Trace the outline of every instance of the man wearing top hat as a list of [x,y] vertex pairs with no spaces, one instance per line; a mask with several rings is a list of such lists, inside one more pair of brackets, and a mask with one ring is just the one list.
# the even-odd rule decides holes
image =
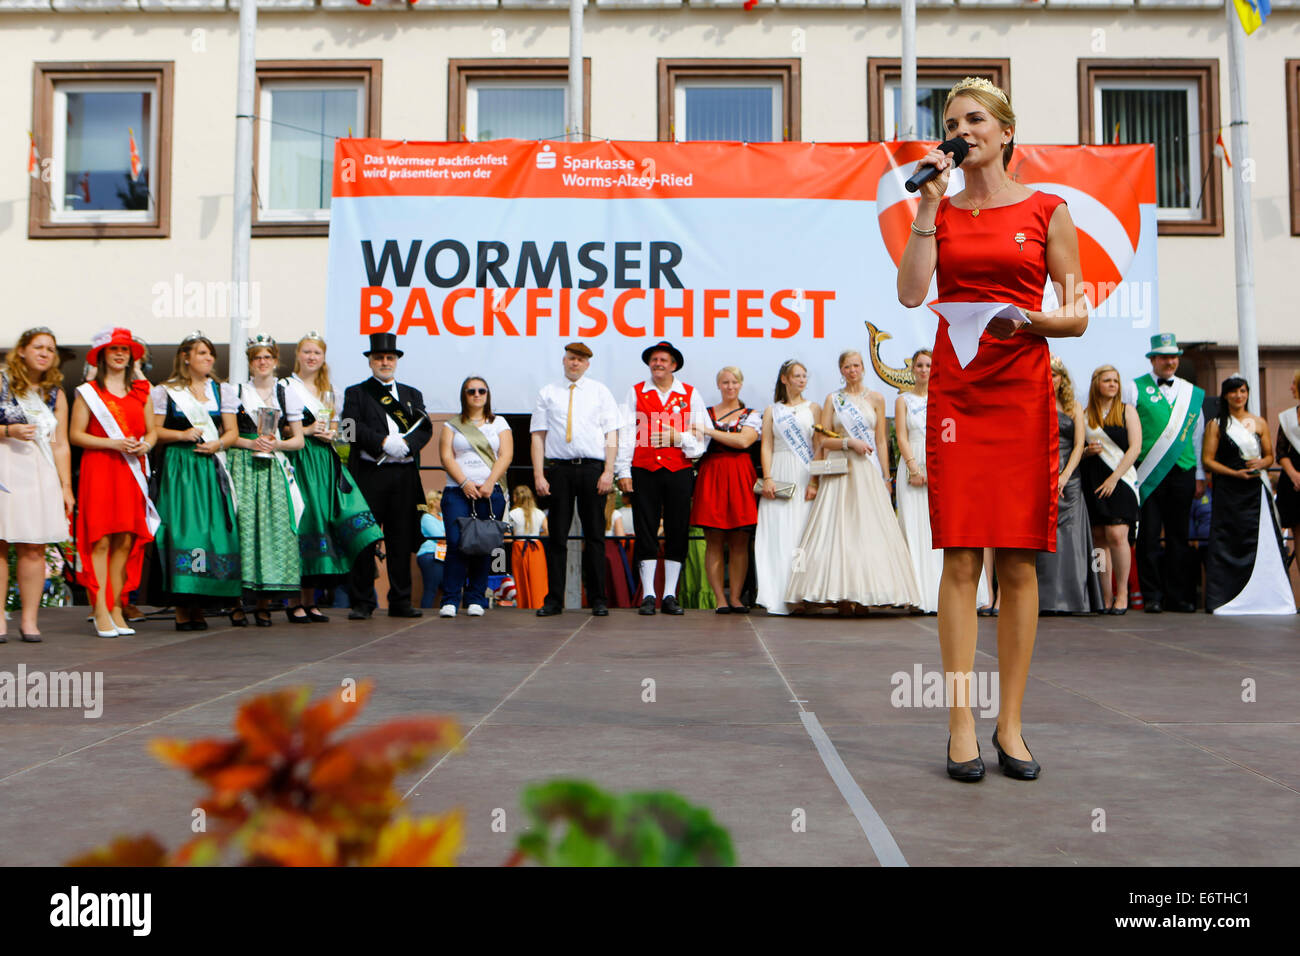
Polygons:
[[620,489],[631,498],[635,537],[634,557],[639,567],[643,598],[639,613],[650,616],[656,613],[655,573],[660,519],[663,523],[665,568],[664,592],[661,607],[665,614],[679,615],[683,613],[676,599],[677,580],[687,553],[690,511],[694,480],[692,460],[702,455],[709,441],[694,434],[690,425],[708,421],[703,401],[695,388],[676,379],[675,372],[685,364],[682,354],[666,340],[645,348],[641,357],[650,370],[650,379],[630,387],[624,404],[624,424],[620,431],[616,472]]
[[[393,333],[371,333],[369,350],[363,353],[368,358],[373,377],[346,389],[340,422],[354,430],[348,466],[382,529],[388,580],[388,614],[392,617],[420,617],[422,612],[412,606],[410,560],[414,549],[419,505],[424,502],[418,462],[420,449],[429,441],[432,431],[419,390],[395,381],[397,361],[403,354]],[[350,620],[369,619],[375,608],[374,593],[376,542],[359,555],[349,580]]]
[[[1182,612],[1194,612],[1194,589],[1188,533],[1192,502],[1204,492],[1204,473],[1201,461],[1204,391],[1176,374],[1182,352],[1173,333],[1161,333],[1151,337],[1151,349],[1146,353],[1153,370],[1127,385],[1125,398],[1137,411],[1142,430],[1142,445],[1137,464],[1140,503],[1137,554],[1139,580],[1146,613],[1159,613],[1165,609]],[[1163,530],[1164,560],[1159,560]]]
[[594,616],[608,615],[604,542],[606,496],[612,491],[621,416],[610,389],[586,374],[593,352],[584,342],[567,343],[563,357],[564,379],[543,386],[531,418],[531,455],[537,494],[550,497],[549,536],[545,546],[549,589],[538,616],[561,614],[564,605],[568,538],[576,501],[584,542],[583,566],[588,598]]

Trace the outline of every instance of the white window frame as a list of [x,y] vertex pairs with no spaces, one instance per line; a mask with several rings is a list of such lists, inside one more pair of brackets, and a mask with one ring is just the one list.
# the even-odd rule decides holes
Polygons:
[[[52,208],[49,215],[50,224],[85,223],[128,224],[154,224],[158,217],[156,189],[158,180],[158,142],[160,89],[158,83],[146,81],[93,80],[89,81],[60,81],[54,84],[52,109],[51,184],[59,184],[51,192]],[[67,93],[125,92],[150,94],[150,110],[148,139],[141,163],[153,174],[148,191],[148,206],[146,210],[79,210],[67,207],[66,179],[67,112]],[[128,152],[128,141],[123,141],[123,152]],[[142,143],[138,137],[137,151]]]
[[354,135],[366,136],[367,91],[365,81],[358,79],[338,78],[334,79],[323,77],[319,80],[266,78],[261,80],[258,113],[265,125],[262,133],[258,138],[257,170],[259,174],[257,223],[310,222],[330,222],[330,209],[279,209],[266,205],[272,193],[272,172],[271,153],[273,129],[273,93],[278,91],[299,92],[350,90],[356,94],[357,113],[353,128]]
[[687,125],[686,91],[691,88],[767,88],[771,94],[773,142],[783,142],[785,126],[782,114],[784,87],[781,77],[768,77],[722,76],[718,77],[678,77],[674,85],[674,128],[673,133],[675,141],[684,142]]
[[[1195,202],[1205,173],[1201,163],[1202,135],[1200,124],[1199,84],[1195,78],[1125,77],[1113,77],[1097,76],[1094,81],[1093,94],[1093,142],[1103,144],[1111,142],[1112,135],[1103,129],[1102,93],[1106,90],[1181,90],[1187,93],[1187,123],[1189,132],[1187,147],[1189,165],[1188,174],[1189,197]],[[1193,205],[1186,207],[1158,207],[1157,220],[1200,220],[1204,214]]]
[[[883,84],[881,109],[881,126],[882,138],[888,141],[895,141],[898,137],[897,121],[893,102],[895,93],[901,90],[901,79],[886,79]],[[947,76],[940,74],[928,75],[917,75],[917,89],[943,89],[945,92],[970,73]],[[943,116],[939,120],[938,140],[943,140]],[[892,129],[892,136],[886,133]]]
[[497,90],[512,90],[561,89],[563,93],[562,123],[554,138],[560,139],[564,136],[569,114],[569,84],[567,78],[543,77],[468,77],[465,82],[465,111],[464,134],[466,142],[479,142],[478,123],[478,90],[485,88]]

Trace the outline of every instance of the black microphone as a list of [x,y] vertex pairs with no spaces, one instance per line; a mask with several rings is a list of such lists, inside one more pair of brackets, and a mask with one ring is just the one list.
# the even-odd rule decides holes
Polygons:
[[[906,180],[905,187],[908,192],[916,193],[921,186],[939,175],[939,171],[936,166],[928,165],[919,168]],[[969,152],[969,146],[964,139],[957,137],[941,143],[937,148],[941,151],[950,154],[953,158],[953,168],[959,166]]]

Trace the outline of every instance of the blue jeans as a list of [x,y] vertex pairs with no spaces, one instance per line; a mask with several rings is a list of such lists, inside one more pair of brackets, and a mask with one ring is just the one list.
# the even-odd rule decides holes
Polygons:
[[[449,487],[444,490],[442,509],[446,529],[447,545],[443,582],[443,604],[461,608],[463,591],[466,603],[487,607],[486,591],[492,556],[473,557],[462,554],[459,547],[460,539],[458,519],[469,515],[473,505],[478,518],[488,517],[489,502],[479,499],[471,502],[458,487]],[[505,498],[499,487],[494,489],[490,502],[491,517],[501,520],[505,512]]]
[[437,559],[435,554],[431,552],[417,555],[417,562],[422,575],[423,583],[420,607],[426,609],[433,608],[437,590],[441,587],[444,574],[444,562]]

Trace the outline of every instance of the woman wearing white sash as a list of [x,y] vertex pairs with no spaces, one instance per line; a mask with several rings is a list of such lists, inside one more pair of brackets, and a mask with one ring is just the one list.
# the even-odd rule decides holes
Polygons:
[[[239,435],[228,457],[237,500],[242,586],[256,598],[255,622],[260,628],[272,625],[269,603],[272,596],[299,598],[302,573],[297,527],[305,507],[291,464],[284,453],[303,448],[303,403],[277,384],[278,346],[269,335],[260,334],[250,339],[246,350],[251,376],[249,381],[239,387],[240,409],[237,418]],[[260,433],[257,421],[264,409],[279,413],[275,434]]]
[[[215,346],[202,332],[193,332],[182,340],[176,354],[170,379],[153,389],[153,408],[158,420],[158,441],[164,448],[156,507],[163,523],[154,537],[167,600],[175,606],[177,631],[205,630],[204,605],[228,605],[241,594],[240,548],[235,519],[236,503],[224,456],[238,435],[235,415],[239,407],[235,390],[211,376],[216,356]],[[245,623],[240,610],[231,623]]]
[[343,585],[359,554],[373,542],[383,538],[381,530],[364,497],[332,447],[337,420],[342,408],[342,394],[332,388],[326,361],[326,343],[317,331],[308,332],[298,343],[293,375],[281,381],[287,400],[303,407],[302,429],[306,437],[302,448],[288,453],[305,508],[297,527],[302,577],[297,601],[291,600],[285,612],[292,623],[326,622],[329,618],[317,607],[315,591]]
[[838,363],[846,386],[828,397],[822,409],[821,426],[835,435],[817,434],[818,455],[831,463],[845,461],[847,473],[824,475],[794,557],[786,602],[838,606],[841,614],[862,613],[875,606],[919,607],[922,599],[905,542],[888,492],[888,457],[883,396],[864,387],[864,364],[860,352],[842,352]]
[[1294,614],[1297,606],[1283,565],[1281,533],[1277,523],[1266,473],[1274,459],[1266,421],[1248,411],[1249,384],[1239,376],[1230,376],[1222,385],[1217,418],[1207,424],[1203,445],[1203,464],[1213,475],[1212,516],[1206,571],[1206,610],[1218,614]]
[[[71,484],[70,453],[67,438],[68,406],[62,392],[57,343],[49,328],[39,327],[23,332],[14,348],[8,352],[5,370],[0,371],[0,482],[8,491],[0,491],[0,576],[8,582],[8,545],[13,544],[17,553],[17,578],[22,608],[19,634],[25,642],[40,642],[37,616],[45,581],[45,545],[69,539],[68,522],[74,502]],[[4,621],[0,621],[0,644],[7,640]]]
[[1092,529],[1094,548],[1103,550],[1107,557],[1106,569],[1100,574],[1104,613],[1124,615],[1128,606],[1128,586],[1139,513],[1139,499],[1135,463],[1142,446],[1142,432],[1137,410],[1120,399],[1121,379],[1114,365],[1102,365],[1092,373],[1085,419],[1086,424],[1084,454],[1080,467],[1084,496]]
[[157,440],[148,380],[136,374],[134,364],[145,351],[126,328],[115,328],[96,334],[85,360],[96,368],[95,378],[77,387],[69,429],[71,443],[84,449],[80,464],[76,537],[82,572],[81,579],[94,610],[94,623],[97,636],[108,638],[135,633],[122,611],[132,591],[139,586],[146,545],[152,541],[159,521],[147,491],[147,457]]
[[[765,607],[769,614],[782,615],[803,610],[802,606],[789,607],[785,600],[794,554],[806,524],[812,501],[817,494],[818,482],[808,471],[813,455],[813,426],[820,419],[821,407],[803,397],[803,391],[807,384],[807,370],[801,363],[789,359],[780,368],[772,405],[764,411],[761,430],[762,496],[759,501],[755,544],[756,604]],[[794,487],[788,496],[778,495],[778,488],[792,483]]]
[[[1276,492],[1276,505],[1281,527],[1290,529],[1293,554],[1300,539],[1300,405],[1283,410],[1279,418],[1279,426],[1276,442],[1276,459],[1281,469]],[[1291,386],[1292,398],[1300,402],[1300,372],[1296,372]]]

